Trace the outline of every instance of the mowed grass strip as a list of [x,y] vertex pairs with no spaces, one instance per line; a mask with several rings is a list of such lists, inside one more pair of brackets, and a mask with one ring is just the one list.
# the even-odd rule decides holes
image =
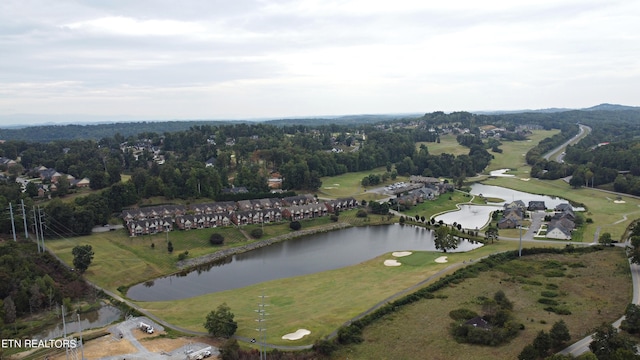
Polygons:
[[[476,278],[467,279],[435,293],[443,297],[422,301],[400,308],[397,312],[380,319],[364,329],[364,343],[343,348],[331,359],[480,359],[515,359],[526,344],[530,344],[540,330],[549,331],[553,323],[561,319],[567,323],[573,341],[579,340],[603,322],[610,323],[618,319],[631,299],[631,286],[628,262],[622,250],[616,248],[583,255],[537,255],[513,261],[494,270],[482,273]],[[478,346],[457,343],[449,333],[449,327],[453,321],[448,314],[453,309],[466,308],[482,314],[482,307],[477,297],[484,296],[490,298],[501,289],[514,304],[514,314],[518,322],[526,326],[513,341],[498,347]],[[557,288],[558,297],[553,298],[572,311],[572,315],[558,315],[544,310],[545,305],[538,303],[548,284]],[[562,265],[564,277],[547,277],[543,275],[548,264],[556,262]]]
[[594,223],[586,223],[582,235],[582,242],[592,242],[597,230],[599,234],[606,232],[611,233],[613,239],[619,240],[627,227],[633,220],[640,217],[640,200],[626,196],[621,196],[622,203],[615,203],[616,195],[588,188],[573,189],[565,182],[561,180],[544,180],[532,179],[526,182],[516,178],[494,178],[483,181],[484,184],[501,186],[535,194],[544,194],[560,197],[586,206],[587,210],[584,214],[586,218],[591,218]]
[[435,155],[446,154],[453,154],[454,156],[465,155],[469,155],[469,148],[463,146],[458,143],[456,139],[457,135],[449,134],[440,135],[440,143],[434,142],[416,142],[416,149],[419,149],[421,145],[425,145],[427,147],[429,154]]
[[[73,262],[72,250],[74,246],[87,244],[91,245],[95,254],[93,262],[84,275],[91,281],[109,290],[116,292],[119,286],[130,286],[145,281],[173,273],[179,270],[176,266],[179,254],[187,251],[189,258],[198,257],[228,248],[245,245],[259,240],[248,238],[239,230],[247,228],[227,227],[199,229],[184,231],[177,230],[166,233],[133,237],[128,236],[125,230],[101,233],[95,233],[89,236],[46,241],[46,246],[57,255],[66,263],[72,266]],[[279,234],[291,231],[286,224],[264,225],[265,232]],[[221,246],[214,246],[209,243],[209,239],[212,233],[218,233],[224,236],[226,242]],[[174,249],[173,253],[168,253],[168,240],[172,243]]]
[[[321,177],[322,185],[318,191],[319,194],[326,197],[335,198],[354,196],[359,200],[363,199],[363,198],[367,200],[384,198],[384,196],[371,194],[366,192],[366,188],[361,185],[361,182],[363,178],[371,174],[381,175],[386,172],[386,167],[380,167],[375,169],[358,172],[346,173],[341,175],[330,177]],[[388,180],[385,184],[388,184],[400,181],[407,181],[408,177],[399,176],[394,180]],[[376,185],[376,187],[384,186],[384,184]]]
[[[502,241],[465,253],[419,252],[407,257],[394,258],[390,253],[357,265],[300,277],[294,277],[266,282],[239,289],[209,294],[181,300],[152,302],[137,302],[142,308],[171,323],[191,330],[204,331],[203,322],[206,314],[225,301],[231,308],[239,325],[237,335],[256,338],[256,310],[262,294],[268,296],[268,323],[267,342],[281,345],[307,345],[328,335],[344,323],[386,298],[415,285],[449,266],[463,266],[463,262],[469,263],[470,259],[477,259],[496,252],[516,249],[519,243]],[[302,340],[294,341],[281,340],[281,336],[299,329],[304,328],[312,332]],[[387,259],[395,259],[404,264],[398,267],[387,267],[382,263]],[[448,263],[437,263],[433,260],[441,256],[448,256]],[[533,242],[525,245],[532,246]]]
[[505,169],[513,169],[508,173],[514,175],[523,176],[529,174],[529,167],[526,163],[525,154],[532,148],[539,144],[543,140],[559,133],[561,130],[534,130],[527,140],[519,141],[507,141],[501,140],[502,144],[499,148],[503,150],[502,153],[490,152],[494,157],[486,170],[487,173],[492,170]]

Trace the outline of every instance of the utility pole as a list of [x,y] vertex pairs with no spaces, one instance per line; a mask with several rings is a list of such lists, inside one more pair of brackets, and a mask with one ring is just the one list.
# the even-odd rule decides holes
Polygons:
[[258,312],[258,317],[256,320],[260,326],[256,329],[260,334],[260,360],[267,360],[266,353],[266,330],[267,332],[266,323],[263,327],[263,321],[265,323],[267,314],[265,308],[268,305],[263,302],[267,296],[263,295],[258,296],[261,298],[261,302],[258,305],[258,309],[254,311]]
[[38,252],[40,253],[41,252],[41,248],[40,239],[38,228],[38,223],[36,215],[36,210],[34,206],[33,208],[33,219],[34,231],[36,235],[36,240],[38,248]]
[[10,215],[11,219],[13,238],[15,243],[17,241],[16,236],[15,224],[14,219],[12,205],[13,204],[9,203]]
[[522,226],[520,222],[518,222],[520,232],[519,249],[519,257],[521,257],[522,253]]
[[45,250],[44,239],[43,224],[42,217],[42,213],[40,208],[38,205],[38,212],[39,220],[40,232],[42,244],[42,249],[44,253]]
[[25,200],[21,199],[21,202],[24,227],[25,234],[25,238],[28,239],[29,239],[28,231],[27,226],[27,220],[25,208],[24,201]]

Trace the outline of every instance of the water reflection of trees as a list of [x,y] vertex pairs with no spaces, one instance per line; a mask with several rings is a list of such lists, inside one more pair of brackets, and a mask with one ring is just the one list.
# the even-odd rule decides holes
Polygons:
[[230,256],[223,258],[209,263],[200,265],[201,266],[196,267],[196,270],[199,274],[203,272],[207,272],[208,271],[214,267],[219,267],[232,262],[233,258]]
[[154,280],[148,280],[150,281],[145,281],[143,284],[143,286],[149,288],[154,286],[155,282]]
[[227,257],[223,258],[204,264],[199,265],[193,268],[183,270],[176,274],[177,277],[184,277],[191,273],[191,272],[196,271],[198,275],[204,272],[207,272],[214,267],[219,267],[231,263],[233,259],[231,255]]

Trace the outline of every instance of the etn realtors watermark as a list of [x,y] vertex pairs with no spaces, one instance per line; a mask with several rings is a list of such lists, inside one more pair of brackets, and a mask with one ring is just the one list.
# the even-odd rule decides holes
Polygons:
[[49,348],[62,349],[66,348],[71,349],[77,348],[80,342],[76,339],[52,339],[48,340],[32,339],[0,339],[0,348],[4,349],[13,348]]

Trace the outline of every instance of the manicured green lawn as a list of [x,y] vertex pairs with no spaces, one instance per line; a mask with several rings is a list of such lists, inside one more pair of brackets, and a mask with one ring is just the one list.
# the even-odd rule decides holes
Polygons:
[[[350,267],[304,276],[276,280],[254,285],[239,289],[204,295],[178,301],[140,302],[140,306],[171,323],[193,330],[205,331],[202,324],[206,314],[225,301],[230,306],[239,325],[237,335],[256,338],[255,324],[256,318],[255,311],[261,294],[268,296],[267,301],[269,308],[267,341],[274,344],[287,345],[311,344],[316,340],[326,336],[345,322],[363,312],[382,300],[419,282],[454,263],[459,263],[500,251],[517,248],[517,242],[507,242],[503,241],[466,253],[419,252],[408,257],[397,258],[405,266],[389,267],[383,265],[384,259],[394,259],[390,254]],[[311,330],[310,335],[299,341],[282,340],[281,336],[301,328]],[[441,264],[432,261],[443,255],[448,256],[449,263]]]
[[[63,259],[67,264],[72,264],[73,257],[71,253],[74,246],[79,245],[90,244],[93,248],[95,255],[93,262],[85,274],[90,280],[107,289],[115,292],[119,286],[128,286],[175,272],[179,270],[175,265],[181,252],[188,251],[188,258],[197,257],[232,247],[241,246],[258,240],[248,239],[237,227],[221,227],[217,228],[169,232],[168,237],[166,233],[135,237],[129,237],[124,230],[93,234],[89,236],[57,240],[46,240],[46,246]],[[283,224],[265,225],[264,229],[267,234],[279,235],[291,231],[288,227],[288,222]],[[225,244],[221,246],[214,246],[209,243],[209,236],[215,232],[223,235],[225,239]],[[174,250],[171,254],[167,250],[168,240],[173,244]],[[315,226],[315,222],[307,222],[302,226]],[[249,234],[251,228],[242,227]]]
[[499,169],[513,169],[508,173],[524,177],[528,177],[530,167],[526,163],[525,156],[528,151],[542,140],[552,136],[560,132],[559,130],[535,130],[528,140],[520,141],[502,141],[502,145],[499,147],[504,151],[501,153],[495,153],[490,151],[494,158],[489,165],[486,172]]
[[[426,201],[413,207],[408,210],[403,212],[403,214],[410,217],[414,217],[416,215],[425,216],[426,220],[432,216],[447,211],[456,209],[456,204],[463,203],[471,201],[472,196],[458,191],[454,191],[456,192],[441,194],[436,200]],[[474,204],[478,201],[474,199]]]
[[447,154],[452,154],[456,156],[461,155],[465,155],[469,154],[469,148],[463,146],[458,143],[456,139],[456,135],[450,134],[445,134],[440,136],[440,143],[434,142],[420,142],[416,143],[416,147],[418,150],[420,146],[424,144],[427,148],[430,154],[434,155]]
[[[377,194],[366,193],[366,188],[361,185],[361,182],[363,178],[371,174],[383,175],[386,171],[386,168],[381,167],[371,170],[352,173],[346,173],[341,175],[330,177],[321,177],[322,185],[318,192],[319,196],[333,198],[348,197],[352,196],[359,200],[365,199],[365,200],[369,201],[373,199],[380,199],[385,197]],[[390,180],[382,184],[374,186],[378,187],[400,181],[407,181],[407,177],[398,176],[396,180]]]

